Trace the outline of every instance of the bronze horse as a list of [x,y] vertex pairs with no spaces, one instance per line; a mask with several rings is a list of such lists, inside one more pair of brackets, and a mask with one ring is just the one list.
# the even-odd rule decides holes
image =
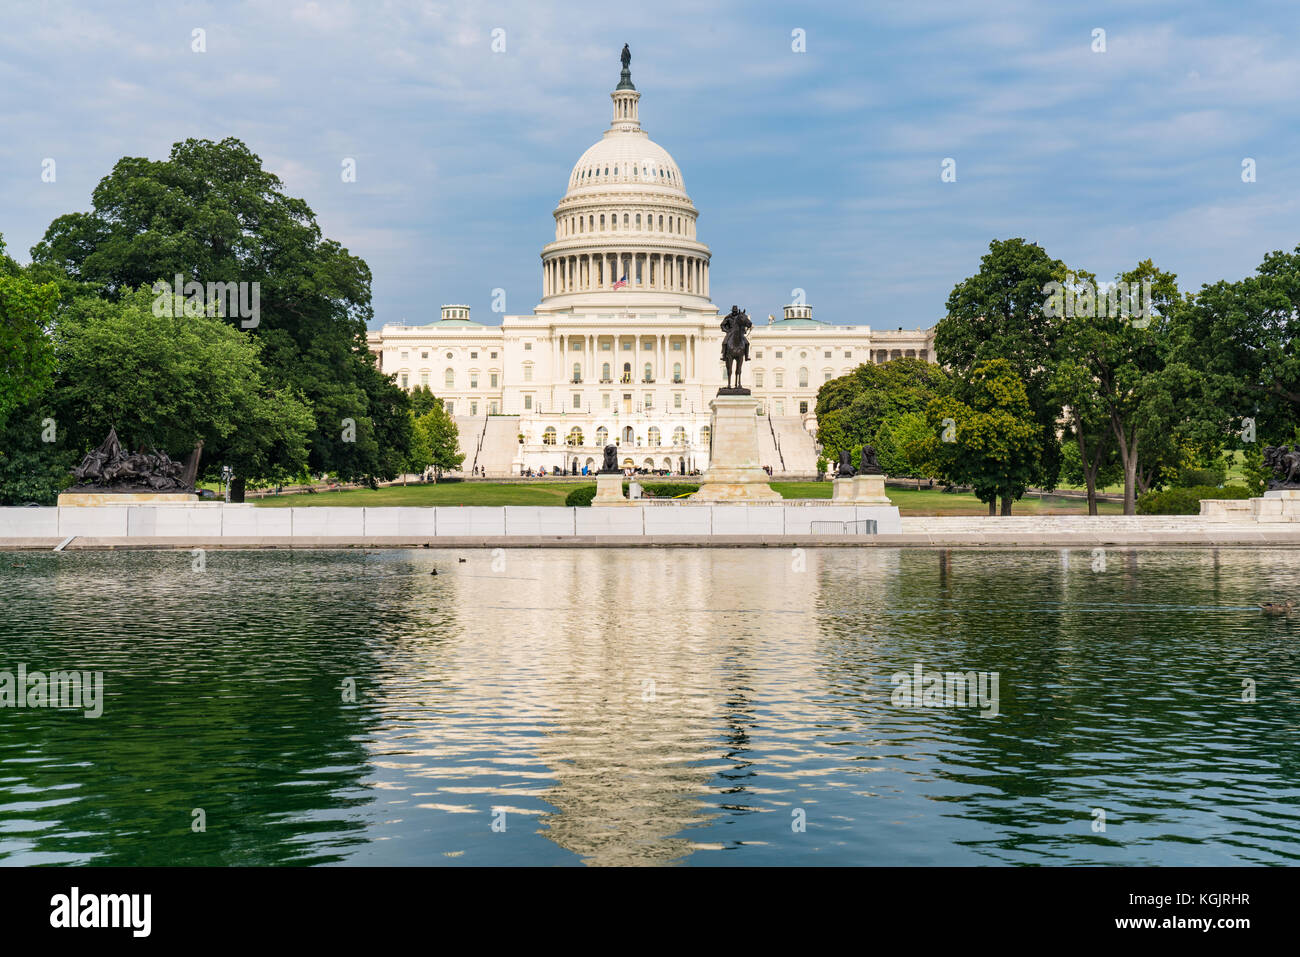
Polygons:
[[722,321],[721,328],[724,333],[721,351],[721,357],[726,367],[727,381],[726,389],[742,389],[740,380],[743,364],[749,357],[749,345],[746,333],[753,327],[747,314],[737,306],[733,305],[730,312]]

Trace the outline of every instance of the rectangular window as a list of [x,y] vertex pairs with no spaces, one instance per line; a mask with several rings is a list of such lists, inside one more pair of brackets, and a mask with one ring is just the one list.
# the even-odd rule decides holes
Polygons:
[[851,350],[845,350],[844,354],[844,358],[851,358],[852,354]]
[[525,410],[532,410],[532,402],[533,396],[530,394],[525,394],[523,397]]
[[532,351],[532,342],[530,341],[523,344],[524,351]]
[[643,341],[643,351],[651,351],[654,347],[653,342],[649,340]]
[[478,374],[470,374],[470,389],[478,389]]
[[478,355],[477,351],[471,351],[470,354],[470,358],[473,359],[477,359]]
[[478,412],[478,404],[475,400],[470,403],[470,416],[477,416]]
[[643,408],[649,411],[653,406],[653,393],[647,393],[644,395]]
[[490,373],[490,387],[494,389],[498,388],[498,378],[499,378],[497,373]]
[[608,393],[602,394],[602,408],[606,409],[610,409],[610,401],[611,397]]
[[402,361],[407,361],[409,358],[409,350],[401,350],[400,357]]
[[764,377],[762,371],[757,371],[754,375],[755,386],[759,388],[763,388],[763,381]]
[[428,387],[430,383],[430,377],[428,372],[421,372],[421,386]]
[[495,415],[499,414],[499,403],[495,400],[491,402],[489,412],[491,415]]
[[832,378],[833,373],[827,371],[824,375],[824,382],[830,382]]
[[612,351],[612,342],[605,341],[600,344],[601,351]]
[[403,389],[408,389],[408,376],[405,372],[401,376],[401,385]]
[[454,414],[454,401],[449,399],[444,401],[444,405],[445,409],[449,415]]
[[780,359],[783,357],[783,350],[775,350],[775,358]]
[[428,351],[426,350],[427,351],[422,351],[421,354],[422,359],[428,359],[429,355]]
[[759,349],[755,351],[755,359],[763,359],[763,349]]
[[571,343],[571,351],[576,352],[582,351],[582,340],[576,340]]
[[632,341],[623,341],[623,351],[632,351],[633,345]]
[[490,358],[495,359],[497,358],[497,353],[496,351],[492,351],[491,353],[490,351]]
[[572,397],[572,407],[575,409],[581,409],[581,403],[582,393],[574,393]]
[[775,399],[775,414],[779,416],[784,415],[784,399]]
[[682,409],[682,393],[674,393],[674,409]]
[[673,341],[671,347],[673,351],[682,351],[683,347],[683,343],[680,341]]
[[829,349],[824,352],[824,358],[830,359],[832,357],[832,353]]
[[533,381],[533,367],[530,363],[523,366],[523,377],[525,382],[529,382]]
[[783,386],[783,372],[779,371],[774,373],[774,381],[775,387],[779,388]]

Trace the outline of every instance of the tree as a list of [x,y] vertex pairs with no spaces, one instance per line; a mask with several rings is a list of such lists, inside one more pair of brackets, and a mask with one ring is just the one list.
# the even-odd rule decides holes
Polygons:
[[416,419],[429,412],[439,401],[428,385],[421,385],[412,389],[409,394],[410,408]]
[[1206,285],[1179,304],[1172,317],[1172,362],[1184,364],[1201,375],[1195,408],[1202,426],[1196,438],[1206,445],[1212,441],[1241,449],[1253,443],[1277,444],[1289,441],[1300,422],[1300,341],[1300,245],[1292,253],[1270,252],[1253,275],[1235,282],[1221,281]]
[[[1042,464],[1041,429],[1028,398],[1026,388],[1009,359],[993,359],[976,366],[954,395],[934,399],[925,413],[933,443],[930,447],[940,474],[951,482],[971,485],[977,497],[989,505],[989,515],[995,514],[997,503],[1001,498],[1001,515],[1011,515],[1011,502],[1021,497]],[[954,426],[952,442],[933,439],[946,431],[945,420],[951,420]]]
[[404,485],[406,474],[422,474],[434,464],[432,447],[427,431],[412,412],[410,414],[412,426],[412,440],[405,460],[402,474]]
[[3,240],[0,236],[0,430],[4,425],[9,415],[42,394],[52,383],[53,351],[49,335],[57,305],[57,288],[51,283],[37,284],[21,275],[19,267],[6,255]]
[[153,309],[153,292],[143,287],[115,302],[97,298],[76,299],[58,320],[55,339],[58,373],[53,393],[72,448],[82,451],[102,441],[110,425],[116,428],[125,448],[155,447],[177,458],[187,455],[199,439],[205,443],[200,465],[210,471],[225,463],[243,477],[271,481],[284,480],[304,471],[308,458],[307,441],[313,422],[307,406],[289,388],[272,386],[260,360],[261,344],[218,318],[167,314]]
[[462,465],[465,455],[457,450],[458,442],[458,429],[453,419],[441,402],[436,402],[429,410],[417,420],[418,426],[424,431],[431,453],[431,463],[439,476],[442,471],[457,469]]
[[[407,397],[379,372],[365,344],[366,324],[372,316],[369,269],[363,261],[323,235],[308,204],[282,193],[282,184],[240,140],[229,137],[219,143],[193,138],[174,144],[166,161],[125,156],[93,191],[93,210],[59,216],[32,251],[34,264],[46,274],[56,269],[74,283],[88,283],[114,301],[156,281],[196,282],[211,297],[213,284],[240,283],[250,305],[256,288],[256,317],[225,310],[225,321],[261,343],[260,355],[270,386],[302,396],[315,418],[308,446],[310,469],[350,478],[395,475],[407,447],[388,445],[411,440]],[[293,450],[274,442],[267,454],[284,456],[261,470],[285,472],[299,465]],[[244,475],[239,474],[232,487],[232,498],[242,500]]]
[[919,489],[921,478],[935,474],[934,435],[923,413],[908,412],[890,417],[882,424],[873,444],[881,467],[888,475],[916,477]]
[[852,450],[872,442],[886,420],[909,412],[922,414],[929,402],[948,388],[948,375],[941,366],[917,358],[899,358],[884,363],[860,365],[852,372],[823,384],[819,390],[816,408],[818,420],[818,438],[830,460],[837,460],[840,450]]
[[992,242],[978,272],[955,286],[947,301],[946,315],[935,328],[936,357],[958,378],[969,377],[977,366],[992,359],[1006,359],[1022,383],[1038,429],[1036,445],[1040,456],[1030,480],[1048,490],[1056,486],[1060,463],[1060,447],[1055,435],[1062,408],[1052,389],[1060,327],[1057,319],[1044,308],[1049,285],[1066,271],[1063,262],[1051,259],[1042,248],[1018,238]]

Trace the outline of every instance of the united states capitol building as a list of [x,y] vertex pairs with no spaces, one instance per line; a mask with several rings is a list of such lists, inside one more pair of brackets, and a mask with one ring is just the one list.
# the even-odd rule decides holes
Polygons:
[[[554,214],[554,239],[542,248],[542,298],[531,314],[504,316],[499,326],[475,322],[466,305],[442,305],[440,321],[425,325],[388,324],[368,334],[369,347],[404,389],[428,385],[456,419],[467,472],[474,466],[491,476],[600,467],[603,446],[616,443],[623,466],[686,473],[706,470],[710,459],[710,401],[724,383],[719,309],[710,298],[711,252],[697,234],[698,214],[676,160],[640,127],[638,93],[626,64],[613,99],[612,125],[576,162]],[[875,332],[867,325],[834,325],[815,318],[810,304],[786,304],[778,317],[749,312],[754,325],[744,381],[759,401],[761,455],[775,475],[815,473],[816,397],[820,385],[863,364],[905,356],[933,359],[933,330]]]

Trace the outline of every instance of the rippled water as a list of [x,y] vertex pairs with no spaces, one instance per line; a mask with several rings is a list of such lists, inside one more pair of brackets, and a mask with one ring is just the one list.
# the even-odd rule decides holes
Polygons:
[[[699,549],[208,553],[201,572],[188,551],[0,554],[0,669],[104,671],[105,713],[0,707],[0,862],[133,864],[424,863],[507,864],[693,864],[1294,863],[1300,859],[1300,618],[1266,618],[1255,603],[1293,594],[1300,551],[1247,549],[1108,551],[1103,569],[1090,551],[1014,551]],[[892,704],[895,672],[909,672],[926,670],[998,673],[998,716],[960,707],[908,708]],[[207,830],[192,830],[200,808]]]

